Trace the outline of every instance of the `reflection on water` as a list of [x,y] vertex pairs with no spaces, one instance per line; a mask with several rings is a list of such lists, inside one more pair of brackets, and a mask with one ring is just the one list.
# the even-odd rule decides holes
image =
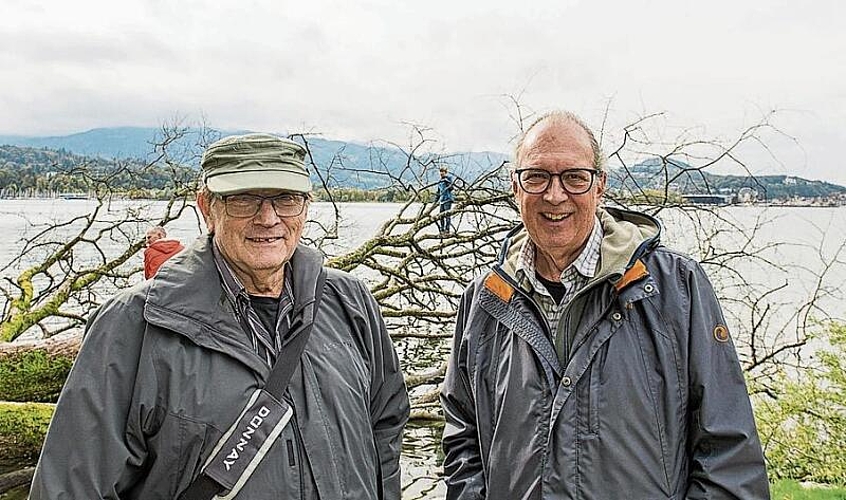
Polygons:
[[443,428],[443,423],[432,423],[428,425],[416,425],[410,424],[406,429],[402,452],[402,472],[403,500],[428,499],[437,499],[444,498],[445,492],[445,487],[441,479],[441,466],[444,458],[440,444],[440,440]]
[[[409,424],[405,431],[402,454],[402,470],[403,498],[407,500],[444,498],[445,488],[441,479],[443,455],[440,443],[443,427],[443,422],[422,422]],[[395,341],[405,373],[415,373],[428,371],[437,366],[447,357],[450,347],[450,339],[435,340],[406,338]],[[433,389],[432,384],[411,389],[410,395],[414,397]]]
[[433,339],[402,338],[394,340],[398,354],[401,360],[404,372],[411,373],[427,371],[438,366],[447,356],[451,347],[451,338],[433,340]]

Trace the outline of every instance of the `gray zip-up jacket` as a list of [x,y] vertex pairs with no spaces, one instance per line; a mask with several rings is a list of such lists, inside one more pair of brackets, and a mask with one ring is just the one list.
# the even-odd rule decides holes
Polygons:
[[[601,248],[600,272],[568,305],[559,325],[548,326],[534,300],[516,283],[513,258],[526,231],[520,227],[506,242],[499,265],[469,286],[460,306],[452,355],[441,397],[446,417],[443,444],[448,499],[582,499],[587,500],[728,499],[753,500],[769,498],[767,475],[743,375],[719,305],[711,285],[698,262],[659,246],[660,224],[646,214],[610,209],[597,211],[605,233]],[[566,340],[569,355],[560,360],[550,339],[557,335]]]
[[[221,436],[236,419],[252,393],[263,385],[270,368],[254,351],[221,286],[207,237],[171,260],[151,279],[109,300],[89,320],[81,350],[57,404],[36,471],[30,499],[52,499],[174,499],[189,485]],[[294,416],[237,497],[245,499],[400,499],[399,459],[402,431],[410,409],[399,362],[374,299],[362,282],[340,271],[328,270],[325,291],[308,343],[285,397],[294,408]],[[299,245],[291,260],[295,301],[290,339],[310,323],[316,282],[323,263],[318,251]]]

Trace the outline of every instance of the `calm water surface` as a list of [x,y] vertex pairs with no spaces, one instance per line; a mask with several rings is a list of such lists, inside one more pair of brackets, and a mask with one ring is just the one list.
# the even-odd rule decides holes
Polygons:
[[[846,207],[829,208],[729,207],[718,210],[720,214],[729,218],[741,227],[750,228],[763,219],[767,221],[756,232],[754,244],[763,247],[773,242],[788,243],[766,253],[768,257],[784,268],[778,272],[764,266],[751,265],[741,271],[752,280],[763,285],[787,284],[783,292],[785,304],[801,300],[812,288],[815,280],[814,273],[822,269],[824,260],[831,260],[846,239]],[[87,213],[94,206],[93,202],[82,200],[0,200],[0,234],[5,235],[4,243],[0,245],[0,267],[20,252],[21,239],[35,234],[44,224]],[[409,426],[403,449],[403,471],[404,499],[443,498],[444,486],[439,478],[442,456],[439,446],[441,425]],[[375,233],[381,224],[397,212],[400,205],[386,204],[348,203],[340,205],[344,220],[340,228],[338,239],[325,248],[330,254],[337,254],[356,246]],[[664,243],[695,255],[701,255],[696,236],[697,222],[692,222],[678,213],[666,212],[660,216],[665,226]],[[846,281],[845,256],[840,256],[840,263],[833,264],[826,282],[832,293],[821,302],[830,315],[843,318],[845,308],[839,288]],[[202,234],[202,225],[192,212],[168,226],[169,235],[188,243]],[[405,365],[414,371],[436,361],[421,355],[420,345],[402,343],[398,346]],[[334,212],[328,204],[314,203],[310,211],[311,218],[329,222]],[[114,203],[115,215],[127,207],[143,207],[154,210],[164,205],[157,202],[133,202]],[[734,235],[726,233],[717,237],[717,244],[736,245],[743,243]],[[146,227],[137,225],[137,238],[142,238]],[[307,234],[318,234],[313,224],[307,230]],[[133,264],[141,266],[141,256],[137,255]],[[9,277],[13,270],[7,270],[3,274]]]

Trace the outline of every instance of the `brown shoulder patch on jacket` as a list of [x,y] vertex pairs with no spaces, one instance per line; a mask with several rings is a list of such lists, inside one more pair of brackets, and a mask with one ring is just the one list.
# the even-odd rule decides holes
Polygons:
[[649,273],[645,266],[639,258],[625,273],[615,285],[616,291],[620,291],[632,283],[639,280],[644,277],[649,275]]
[[508,303],[514,294],[514,289],[501,277],[495,273],[490,273],[484,282],[485,288],[486,288],[502,300]]

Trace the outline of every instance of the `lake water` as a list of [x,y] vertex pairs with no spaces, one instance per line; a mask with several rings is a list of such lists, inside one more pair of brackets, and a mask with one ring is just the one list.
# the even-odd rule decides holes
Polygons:
[[[846,280],[846,255],[837,255],[846,240],[846,207],[821,208],[773,207],[748,206],[717,209],[717,214],[736,226],[747,229],[759,226],[751,242],[740,239],[735,232],[724,231],[705,241],[700,229],[715,224],[710,220],[692,219],[680,211],[666,212],[659,215],[665,225],[664,243],[709,261],[713,254],[713,248],[728,247],[761,251],[761,259],[741,262],[726,261],[721,269],[717,264],[706,265],[706,269],[731,300],[724,300],[724,307],[741,323],[744,316],[752,313],[738,304],[746,297],[733,297],[731,293],[743,294],[736,282],[738,276],[762,288],[783,286],[773,297],[777,305],[770,328],[781,333],[786,329],[780,322],[788,320],[791,312],[817,288],[817,275],[828,266],[828,273],[821,285],[822,292],[815,316],[828,315],[837,319],[846,316],[841,287]],[[47,223],[85,214],[94,206],[94,202],[85,200],[0,200],[0,233],[7,236],[0,248],[0,267],[20,252],[22,239],[34,235]],[[404,498],[442,498],[444,490],[439,478],[439,466],[442,459],[438,442],[441,430],[439,426],[411,426],[406,435],[403,460]],[[337,239],[323,249],[332,254],[339,253],[359,245],[376,232],[380,225],[395,214],[401,206],[397,204],[348,203],[339,205],[344,218]],[[202,234],[202,225],[194,212],[187,212],[178,220],[168,225],[169,236],[188,242]],[[155,210],[164,206],[159,202],[122,202],[113,203],[114,214],[121,214],[127,207]],[[406,366],[421,364],[421,359],[410,344],[399,341],[398,346]],[[332,206],[316,202],[311,208],[311,218],[326,222],[332,219]],[[128,241],[139,241],[147,227],[138,224],[123,242],[117,237],[114,242],[115,250]],[[12,277],[20,265],[0,271],[2,277]],[[25,264],[39,256],[37,248],[24,259]],[[307,234],[317,235],[316,225],[307,227]],[[142,258],[138,254],[131,263],[140,267]]]

